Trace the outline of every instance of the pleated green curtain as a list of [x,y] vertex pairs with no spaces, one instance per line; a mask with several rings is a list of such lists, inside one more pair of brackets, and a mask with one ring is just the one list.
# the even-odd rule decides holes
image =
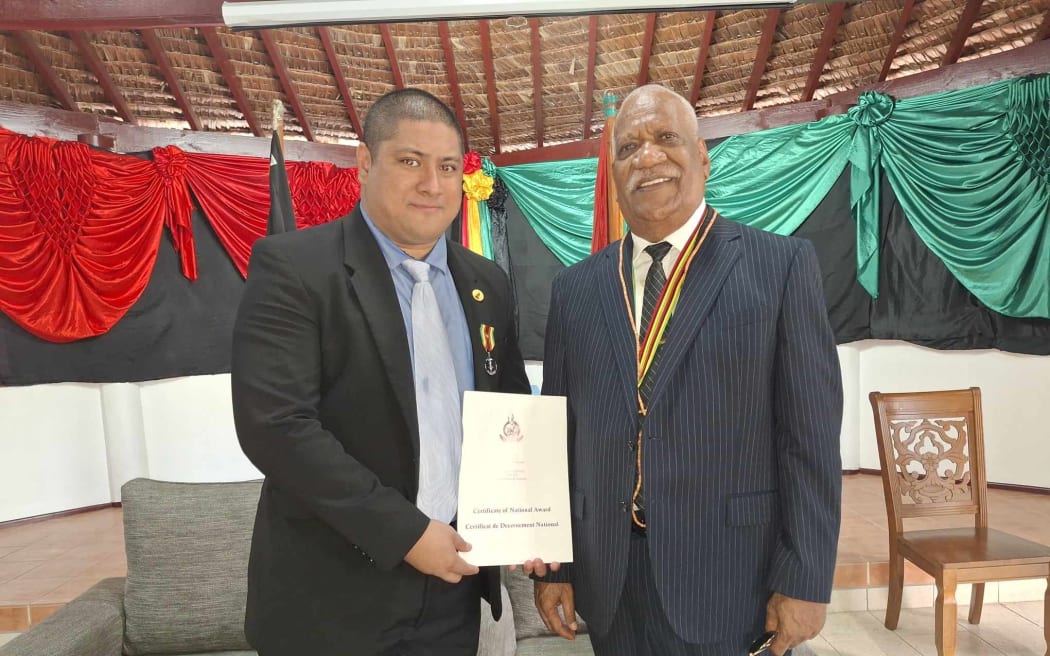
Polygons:
[[711,173],[705,194],[708,202],[723,215],[746,225],[778,234],[790,235],[801,225],[828,193],[848,161],[849,132],[836,123],[815,122],[789,126],[728,138],[710,151]]
[[510,194],[537,235],[562,263],[568,266],[580,261],[589,255],[593,220],[594,190],[597,168],[597,158],[582,159],[498,167],[496,173],[506,185]]
[[[1050,317],[1050,76],[1014,79],[965,90],[899,101],[882,122],[857,129],[871,131],[871,141],[881,147],[881,163],[906,215],[923,241],[963,285],[992,310],[1014,317]],[[867,231],[877,235],[878,215],[873,213],[860,221]],[[886,106],[892,103],[884,96],[878,101]]]
[[[1050,317],[1050,75],[1012,79],[969,89],[898,101],[881,93],[866,92],[846,114],[834,115],[820,121],[730,137],[711,150],[712,172],[706,195],[710,203],[731,220],[780,234],[792,234],[823,199],[848,162],[851,167],[851,206],[857,226],[857,279],[874,298],[878,296],[879,183],[883,170],[920,238],[985,306],[1010,317]],[[512,196],[546,245],[567,265],[588,256],[597,159],[512,166],[498,169]]]

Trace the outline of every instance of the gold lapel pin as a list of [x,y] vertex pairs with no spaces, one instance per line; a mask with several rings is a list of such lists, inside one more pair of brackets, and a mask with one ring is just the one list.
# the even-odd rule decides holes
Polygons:
[[474,289],[472,292],[473,299],[477,302],[483,302],[484,298],[484,293],[479,289]]

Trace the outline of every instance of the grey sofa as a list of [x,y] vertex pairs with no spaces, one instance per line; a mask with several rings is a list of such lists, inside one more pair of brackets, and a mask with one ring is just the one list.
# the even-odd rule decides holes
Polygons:
[[[105,579],[36,626],[1,648],[0,656],[142,656],[154,654],[197,656],[253,656],[243,632],[249,545],[261,483],[257,481],[238,483],[170,483],[136,478],[122,487],[128,577]],[[585,634],[572,643],[548,634],[533,606],[531,582],[519,572],[504,572],[504,618],[494,623],[484,602],[479,656],[572,656],[592,653]]]

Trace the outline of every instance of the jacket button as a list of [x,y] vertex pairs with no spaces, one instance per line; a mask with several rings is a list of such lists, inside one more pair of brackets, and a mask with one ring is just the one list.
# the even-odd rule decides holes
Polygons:
[[621,508],[622,512],[626,513],[628,509],[628,504],[626,501],[622,501],[624,502],[621,502]]
[[626,444],[627,448],[629,451],[633,451],[635,449],[635,445],[633,441],[627,441]]

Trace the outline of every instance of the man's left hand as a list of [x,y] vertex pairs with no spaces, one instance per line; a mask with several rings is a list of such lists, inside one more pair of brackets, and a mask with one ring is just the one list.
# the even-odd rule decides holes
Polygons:
[[782,656],[788,650],[796,647],[803,642],[818,636],[825,622],[827,609],[826,604],[800,600],[788,597],[780,593],[773,593],[767,605],[766,631],[776,631],[776,637],[770,648],[774,656]]

